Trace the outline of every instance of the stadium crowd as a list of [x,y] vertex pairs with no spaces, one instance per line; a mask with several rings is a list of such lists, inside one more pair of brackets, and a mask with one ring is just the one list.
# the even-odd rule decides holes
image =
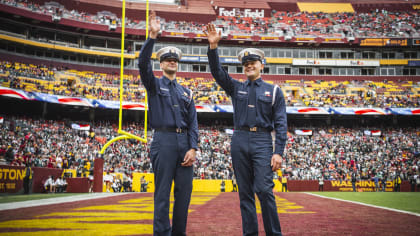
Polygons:
[[420,16],[417,12],[394,12],[376,9],[377,10],[369,13],[361,13],[357,14],[351,13],[337,13],[332,15],[336,22],[350,26],[356,36],[361,37],[413,37],[419,35],[418,28],[419,30]]
[[[344,83],[320,81],[297,81],[293,84],[288,81],[275,82],[286,92],[288,86],[297,86],[303,88],[297,97],[289,93],[285,93],[286,102],[287,106],[332,107],[377,107],[381,108],[396,107],[403,108],[407,107],[414,108],[420,107],[420,100],[418,96],[414,95],[411,89],[418,85],[408,81],[396,82],[383,80],[383,82],[359,81],[351,81]],[[0,82],[5,86],[26,91],[95,99],[119,101],[119,89],[117,84],[119,79],[118,75],[90,72],[84,72],[43,65],[29,65],[4,61],[0,61]],[[193,90],[194,100],[197,105],[211,104],[230,105],[231,101],[224,91],[217,85],[215,81],[202,78],[182,78],[177,78],[179,83]],[[144,102],[145,95],[144,88],[140,81],[139,76],[131,75],[124,75],[124,100],[135,102]],[[350,93],[353,88],[359,88],[357,93]],[[61,81],[63,74],[65,79]],[[68,78],[72,78],[70,83]]]
[[291,173],[291,179],[316,179],[320,177],[331,180],[350,180],[353,170],[357,173],[358,179],[367,180],[375,176],[379,176],[392,181],[396,175],[401,175],[402,180],[408,180],[410,176],[418,175],[420,162],[419,153],[420,143],[419,139],[420,129],[395,129],[389,128],[381,129],[382,134],[379,136],[371,136],[366,134],[363,128],[355,129],[351,129],[339,127],[333,128],[325,128],[316,130],[312,136],[289,136],[287,150],[286,167],[286,171]]
[[[213,23],[219,28],[222,29],[224,34],[241,35],[275,36],[308,37],[330,37],[334,38],[357,37],[415,37],[419,36],[420,16],[418,12],[412,11],[390,11],[378,9],[368,13],[348,12],[330,13],[316,12],[312,13],[308,12],[298,12],[280,11],[272,10],[270,17],[241,17],[241,10],[238,8],[235,16],[218,16]],[[25,0],[0,0],[1,4],[17,7],[43,14],[95,24],[119,26],[121,25],[122,20],[113,13],[106,11],[101,11],[93,14],[73,9],[67,9],[60,4],[52,1],[41,5]],[[163,30],[177,32],[186,32],[201,33],[205,24],[193,22],[177,21],[173,21],[161,19],[161,21],[164,26]],[[126,18],[126,27],[136,29],[146,29],[145,21]]]
[[[372,136],[366,133],[364,128],[345,128],[341,127],[313,128],[313,134],[309,136],[297,135],[293,127],[289,127],[287,146],[284,158],[282,171],[288,175],[290,179],[305,180],[313,180],[321,178],[328,180],[350,180],[352,172],[357,173],[357,179],[365,180],[378,176],[392,180],[398,175],[404,180],[408,180],[414,176],[420,176],[420,129],[380,128],[381,136]],[[116,136],[117,125],[107,122],[100,122],[92,124],[89,131],[74,130],[70,121],[59,121],[36,119],[20,117],[4,117],[0,132],[0,155],[8,164],[22,166],[28,162],[39,167],[75,169],[80,176],[87,171],[93,171],[93,160],[100,156],[99,151],[107,141]],[[216,123],[212,125],[199,125],[199,148],[194,170],[194,177],[201,179],[231,179],[233,175],[230,152],[230,135],[232,131],[228,125]],[[152,169],[148,156],[149,146],[133,140],[124,140],[111,145],[103,156],[105,160],[104,172],[130,174],[134,172],[150,173]],[[142,123],[130,123],[123,126],[123,130],[142,137]],[[149,141],[151,132],[147,132]]]
[[[39,92],[51,94],[78,97],[84,97],[94,99],[110,100],[119,101],[119,76],[114,74],[108,74],[91,72],[70,70],[63,68],[59,68],[52,66],[48,67],[44,65],[28,65],[20,63],[13,63],[6,61],[0,61],[0,82],[3,82],[7,87],[32,92]],[[178,82],[192,89],[197,104],[232,104],[224,92],[220,90],[214,81],[207,82],[202,78],[184,78],[178,77]],[[143,85],[140,82],[140,77],[133,75],[124,75],[123,85],[124,89],[123,95],[125,100],[135,102],[144,102],[145,94]],[[48,77],[43,75],[48,73]],[[63,80],[59,78],[66,78]]]
[[0,61],[0,74],[6,74],[6,73],[10,76],[14,78],[17,77],[27,77],[42,80],[51,81],[55,80],[54,73],[57,69],[56,67],[51,68],[45,65],[29,65],[18,63],[12,63],[8,61]]
[[381,94],[377,94],[375,95],[371,94],[365,95],[362,91],[362,93],[356,95],[348,96],[344,94],[340,95],[335,94],[327,89],[325,89],[312,95],[305,94],[301,96],[301,98],[305,105],[311,107],[369,107],[392,108],[398,108],[411,107],[415,108],[420,107],[420,101],[419,97],[408,94],[399,96],[392,96]]

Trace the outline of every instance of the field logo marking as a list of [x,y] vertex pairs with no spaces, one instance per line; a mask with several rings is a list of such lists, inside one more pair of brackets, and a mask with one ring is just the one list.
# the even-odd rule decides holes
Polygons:
[[[55,234],[60,235],[64,234],[73,235],[108,235],[126,235],[153,234],[153,215],[154,209],[152,196],[143,197],[120,201],[114,204],[90,206],[72,209],[62,212],[59,211],[36,216],[32,219],[14,220],[0,222],[0,226],[1,232],[6,233],[14,232],[17,236],[22,234],[35,235]],[[219,193],[193,194],[191,200],[189,212],[194,211],[195,206],[203,205],[217,196]],[[170,209],[172,209],[174,199],[171,196],[170,203]],[[172,217],[172,211],[168,216]]]

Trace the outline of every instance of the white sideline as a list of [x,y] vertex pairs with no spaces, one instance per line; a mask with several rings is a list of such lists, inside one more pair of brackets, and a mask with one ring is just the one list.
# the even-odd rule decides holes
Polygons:
[[52,198],[33,200],[17,202],[8,203],[4,203],[0,204],[0,211],[31,207],[55,204],[72,202],[102,198],[109,197],[113,196],[113,197],[122,195],[127,194],[131,194],[129,193],[92,193],[88,194],[85,194],[77,196],[73,195],[73,196],[60,197],[58,193],[56,198]]
[[354,201],[346,200],[330,197],[323,196],[311,193],[305,192],[305,194],[306,194],[318,197],[335,200],[351,203],[357,204],[365,206],[373,207],[376,208],[383,209],[391,211],[395,211],[396,212],[408,214],[420,217],[420,214],[412,212],[401,210],[396,209],[392,208],[378,206],[364,203]]

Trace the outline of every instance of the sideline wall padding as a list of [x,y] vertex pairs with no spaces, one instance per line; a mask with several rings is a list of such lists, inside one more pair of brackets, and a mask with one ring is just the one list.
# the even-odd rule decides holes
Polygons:
[[[288,180],[288,191],[318,191],[319,187],[318,180]],[[334,180],[330,181],[326,180],[328,181],[324,181],[324,191],[346,191],[344,192],[352,191],[352,185],[351,181],[344,181]],[[374,182],[369,180],[370,181],[356,181],[356,191],[370,192],[373,191],[375,187]],[[408,181],[402,181],[400,189],[401,192],[408,192],[412,190]],[[387,181],[386,188],[386,192],[392,192],[394,189],[394,185],[392,181]]]
[[[0,193],[23,193],[23,178],[25,175],[25,167],[0,165]],[[45,168],[33,167],[32,193],[40,193],[44,191],[44,183],[50,175],[54,175],[54,179],[63,175],[63,169],[51,168]],[[317,180],[288,180],[287,185],[289,192],[298,191],[318,191],[319,184]],[[209,180],[193,179],[193,191],[200,192],[220,192],[222,180]],[[68,178],[68,192],[89,192],[89,183],[88,178]],[[332,181],[324,181],[324,191],[352,191],[352,186],[351,181],[344,181],[334,180]],[[140,180],[141,176],[145,176],[145,180],[149,182],[147,192],[154,192],[154,177],[153,173],[133,173],[133,191],[140,192]],[[94,192],[102,192],[103,184],[103,159],[95,159],[94,184]],[[358,191],[374,191],[374,181],[358,181],[356,185]],[[407,192],[411,191],[411,186],[409,181],[402,181],[400,192]],[[233,188],[231,180],[225,180],[225,192],[232,192]],[[274,192],[281,192],[281,184],[279,180],[275,179],[273,181],[275,185],[273,189]],[[394,191],[394,183],[391,181],[387,181],[386,190],[388,192]],[[416,186],[415,191],[420,191]],[[120,172],[115,174],[121,175]]]
[[96,158],[94,162],[94,170],[93,174],[94,178],[93,188],[93,192],[102,192],[103,173],[103,168],[104,160],[100,158]]
[[40,193],[44,191],[44,184],[47,179],[51,174],[54,178],[54,180],[62,176],[63,170],[64,169],[50,168],[44,168],[34,167],[32,168],[33,172],[32,185],[32,189],[33,193]]
[[68,184],[66,192],[71,193],[88,193],[89,191],[89,179],[87,178],[67,178],[66,180]]

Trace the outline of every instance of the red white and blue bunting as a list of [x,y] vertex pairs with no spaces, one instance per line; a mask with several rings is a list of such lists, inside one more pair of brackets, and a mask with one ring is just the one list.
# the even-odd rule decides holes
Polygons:
[[[22,90],[9,88],[0,86],[0,96],[12,97],[17,99],[38,101],[61,104],[65,105],[82,106],[96,108],[115,109],[119,109],[120,106],[119,101],[114,101],[65,96],[45,94],[46,93],[28,92]],[[308,114],[315,115],[313,114],[326,115],[330,114],[347,115],[420,115],[420,108],[359,108],[337,107],[286,107],[287,114]],[[196,105],[197,112],[224,112],[233,113],[233,109],[232,105]],[[122,105],[123,109],[128,110],[145,110],[145,103],[127,102],[126,100]]]

